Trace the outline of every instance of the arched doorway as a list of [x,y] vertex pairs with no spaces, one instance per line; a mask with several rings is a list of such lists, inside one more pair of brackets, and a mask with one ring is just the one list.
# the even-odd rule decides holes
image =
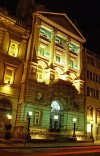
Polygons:
[[63,124],[63,108],[60,101],[58,100],[54,100],[51,104],[51,108],[50,123],[50,131],[56,131],[54,132],[60,131]]

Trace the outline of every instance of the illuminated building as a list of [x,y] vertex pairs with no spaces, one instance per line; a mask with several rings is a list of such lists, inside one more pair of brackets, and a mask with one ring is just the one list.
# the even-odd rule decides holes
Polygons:
[[9,123],[8,122],[7,114],[12,115],[11,124],[13,125],[12,130],[13,132],[15,126],[17,111],[17,107],[19,98],[20,90],[20,84],[22,77],[23,70],[23,66],[25,59],[27,43],[29,35],[29,30],[25,29],[22,24],[23,23],[18,23],[19,21],[15,19],[8,16],[8,11],[1,9],[0,10],[0,132],[3,133],[4,131],[5,124]]
[[[30,130],[32,138],[38,137],[40,136],[35,134],[43,133],[60,132],[60,134],[68,135],[72,136],[73,132],[73,118],[76,118],[75,131],[77,135],[83,135],[85,130],[85,106],[84,89],[84,85],[82,69],[82,56],[83,44],[85,40],[83,36],[67,16],[66,14],[47,12],[38,11],[33,13],[33,16],[31,29],[26,28],[24,25],[17,20],[10,17],[1,10],[0,17],[1,18],[0,25],[0,34],[2,34],[0,40],[0,74],[1,72],[0,81],[0,103],[4,110],[0,113],[2,122],[4,122],[6,112],[12,114],[12,122],[15,132],[21,134],[23,130],[27,124],[27,114],[30,110],[32,113],[30,123]],[[9,110],[4,108],[6,102],[1,100],[7,100],[9,105],[7,108],[10,106]]]
[[[91,131],[91,127],[93,130],[92,129],[94,139],[100,139],[100,56],[99,56],[87,49],[85,49],[83,54],[85,59],[83,59],[84,61],[84,65],[85,73],[84,71],[85,81],[85,90],[86,106],[86,117],[87,115],[86,122],[86,129],[88,130],[86,130],[89,134]],[[92,120],[93,127],[91,126],[91,122]]]

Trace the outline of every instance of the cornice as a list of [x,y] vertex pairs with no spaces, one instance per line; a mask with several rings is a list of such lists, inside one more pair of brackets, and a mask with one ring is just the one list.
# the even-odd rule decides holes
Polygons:
[[3,23],[5,25],[6,29],[11,28],[9,29],[14,29],[14,31],[16,31],[22,34],[27,34],[29,37],[30,30],[23,27],[23,25],[19,20],[11,19],[13,18],[6,16],[8,15],[2,15],[4,14],[0,13],[0,23]]

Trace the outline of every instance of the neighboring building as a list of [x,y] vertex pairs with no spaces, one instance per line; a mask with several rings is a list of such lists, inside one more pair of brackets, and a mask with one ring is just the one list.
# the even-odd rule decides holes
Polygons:
[[7,115],[9,114],[13,115],[12,116],[11,124],[13,125],[12,130],[13,130],[15,125],[17,112],[17,107],[19,98],[20,90],[20,84],[22,77],[23,69],[23,65],[25,60],[27,44],[28,39],[29,35],[29,31],[23,27],[23,25],[16,20],[15,19],[8,16],[8,12],[6,10],[0,9],[0,132],[4,132],[4,125],[8,123],[10,121],[7,119]]
[[33,13],[33,17],[31,30],[25,28],[23,24],[12,18],[8,16],[7,12],[2,11],[1,9],[0,16],[0,70],[0,108],[0,119],[2,124],[5,124],[6,116],[7,113],[12,114],[12,118],[11,122],[14,128],[15,132],[21,134],[23,130],[27,125],[27,113],[32,110],[32,114],[30,124],[30,129],[31,133],[33,132],[32,138],[39,136],[35,133],[44,132],[60,132],[60,134],[69,135],[73,135],[73,118],[77,119],[75,129],[77,135],[83,135],[86,130],[85,127],[85,107],[84,88],[82,58],[83,43],[86,41],[79,31],[66,15],[66,14],[48,12],[44,12],[38,11]]
[[[93,137],[96,139],[100,139],[100,56],[99,56],[92,52],[87,49],[85,49],[83,54],[84,54],[83,61],[84,59],[84,68],[85,84],[85,90],[86,104],[87,120],[86,118],[87,122],[86,126],[87,128],[87,132],[91,133],[91,132],[93,133]],[[92,120],[92,124],[91,122]]]

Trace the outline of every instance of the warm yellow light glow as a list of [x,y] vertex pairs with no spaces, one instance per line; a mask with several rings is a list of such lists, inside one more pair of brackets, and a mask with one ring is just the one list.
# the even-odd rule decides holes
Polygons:
[[91,132],[91,124],[87,124],[87,132]]
[[65,82],[66,80],[66,75],[60,75],[60,79],[64,80]]
[[73,123],[76,123],[76,118],[73,118]]
[[3,88],[2,86],[2,91],[9,94],[11,92],[10,85],[11,84],[6,84]]
[[58,115],[54,115],[54,119],[57,120],[58,120]]
[[11,41],[8,54],[12,56],[17,57],[18,53],[18,51],[19,45]]
[[9,120],[12,119],[12,115],[8,114],[7,117]]
[[93,120],[91,120],[90,123],[93,124]]
[[32,112],[30,111],[28,113],[30,117],[32,114]]

